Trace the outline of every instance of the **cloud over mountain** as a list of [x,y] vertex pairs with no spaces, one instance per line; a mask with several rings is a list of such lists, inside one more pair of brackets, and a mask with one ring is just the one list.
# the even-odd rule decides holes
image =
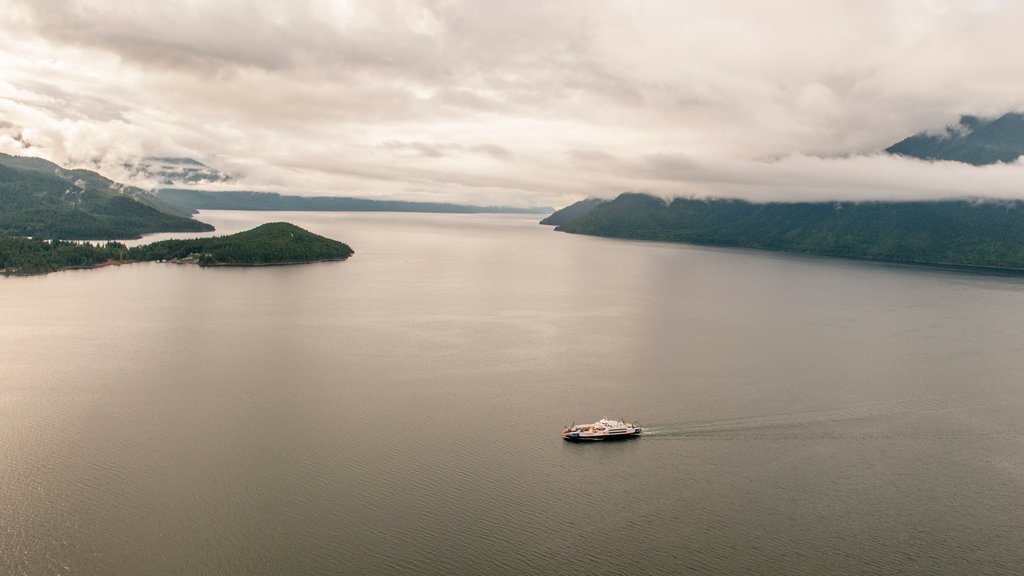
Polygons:
[[235,0],[135,3],[122,0],[0,0],[8,17],[1,24],[0,151],[41,155],[59,162],[93,166],[119,177],[118,167],[144,156],[190,156],[225,172],[245,175],[238,185],[307,194],[338,194],[490,204],[564,204],[584,196],[643,190],[666,195],[741,195],[747,198],[1014,195],[1023,173],[1016,165],[974,169],[874,155],[908,135],[957,123],[961,114],[998,115],[1024,106],[1024,62],[1013,58],[1024,11],[1018,3],[998,1],[838,1],[620,2],[573,0],[555,3],[440,0],[317,0],[253,3]]

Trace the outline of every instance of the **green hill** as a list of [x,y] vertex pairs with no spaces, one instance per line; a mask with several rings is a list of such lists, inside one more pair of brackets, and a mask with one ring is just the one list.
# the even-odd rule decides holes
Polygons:
[[164,205],[151,195],[137,188],[125,187],[89,170],[67,170],[46,160],[0,154],[0,235],[71,239],[101,239],[136,238],[148,232],[211,231],[211,226],[187,217],[188,211]]
[[613,200],[599,204],[587,213],[555,228],[565,232],[622,238],[679,242],[707,245],[739,247],[896,262],[1024,270],[1024,203],[1017,201],[971,201],[967,200],[898,202],[762,203],[723,199],[676,199],[669,202],[647,195],[626,193]]
[[289,223],[278,222],[265,224],[251,230],[227,236],[179,240],[167,240],[131,248],[115,242],[97,245],[14,237],[0,237],[0,272],[7,274],[37,274],[72,268],[89,268],[113,261],[123,262],[169,260],[190,262],[205,266],[257,266],[343,260],[353,255],[352,249],[344,243],[314,234]]
[[1015,162],[1024,152],[1024,114],[1016,113],[1009,113],[995,119],[982,119],[972,116],[963,116],[956,126],[947,127],[943,134],[933,135],[921,133],[902,140],[886,149],[888,153],[930,160],[953,160],[975,165],[983,165],[1001,162]]
[[200,265],[263,265],[286,264],[345,259],[353,254],[352,249],[344,243],[314,234],[290,223],[278,222],[264,224],[253,229],[227,236],[179,240],[166,240],[128,249],[127,260],[165,260],[184,259],[193,256]]

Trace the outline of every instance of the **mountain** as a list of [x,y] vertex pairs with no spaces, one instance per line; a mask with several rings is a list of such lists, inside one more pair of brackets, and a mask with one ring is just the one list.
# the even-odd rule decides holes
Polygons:
[[1017,201],[975,201],[967,200],[896,202],[759,203],[726,199],[675,199],[670,202],[643,194],[625,193],[613,200],[599,204],[584,215],[560,225],[555,229],[566,232],[613,237],[759,249],[894,262],[1024,270],[1024,203]]
[[577,202],[571,205],[557,211],[541,221],[540,224],[557,226],[566,224],[584,216],[601,204],[605,202],[605,200],[594,198],[589,198]]
[[99,239],[136,238],[145,233],[180,231],[213,231],[210,225],[188,218],[185,211],[164,205],[153,196],[137,188],[126,187],[89,170],[69,170],[43,159],[0,154],[0,235],[26,236],[69,239]]
[[72,268],[89,268],[111,263],[123,263],[139,261],[171,260],[198,264],[204,266],[259,266],[342,260],[347,259],[354,251],[346,244],[314,234],[289,223],[277,222],[262,225],[250,230],[223,237],[211,237],[183,240],[167,240],[130,248],[115,242],[108,242],[103,246],[57,240],[51,241],[18,237],[0,237],[0,273],[19,275],[40,274]]
[[929,160],[953,160],[975,165],[983,165],[1001,162],[1013,162],[1024,153],[1024,114],[1016,113],[1009,113],[995,119],[982,119],[972,116],[963,116],[957,125],[948,127],[940,135],[932,135],[921,133],[902,140],[886,149],[887,153]]
[[515,213],[534,214],[549,213],[553,211],[550,207],[524,208],[500,207],[487,207],[442,203],[373,200],[345,197],[310,197],[283,195],[268,192],[230,191],[219,192],[196,190],[165,188],[157,191],[157,197],[160,201],[182,209],[197,210],[206,209],[268,211],[357,211],[455,213]]
[[191,158],[184,157],[156,157],[148,156],[135,163],[127,163],[123,166],[129,171],[131,180],[145,180],[158,182],[160,186],[192,185],[230,182],[232,177]]

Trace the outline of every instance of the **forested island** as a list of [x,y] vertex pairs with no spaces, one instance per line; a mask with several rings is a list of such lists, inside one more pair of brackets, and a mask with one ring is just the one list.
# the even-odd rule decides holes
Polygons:
[[873,202],[755,203],[741,200],[676,198],[670,201],[643,194],[625,193],[610,201],[584,201],[560,210],[541,223],[556,224],[559,231],[609,237],[689,243],[703,245],[738,247],[904,263],[974,267],[989,269],[1024,270],[1024,201],[964,200],[898,202]]
[[94,267],[106,264],[147,261],[173,261],[194,263],[203,266],[260,266],[343,260],[351,256],[353,251],[349,246],[341,242],[314,234],[290,223],[279,222],[264,224],[254,229],[227,236],[177,240],[166,240],[130,248],[121,243],[113,242],[97,245],[57,240],[52,241],[19,237],[0,237],[0,271],[5,274],[29,275],[46,273],[65,269]]

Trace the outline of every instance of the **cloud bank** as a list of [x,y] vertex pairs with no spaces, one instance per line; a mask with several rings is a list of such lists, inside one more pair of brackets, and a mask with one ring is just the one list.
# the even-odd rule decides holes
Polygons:
[[902,1],[793,0],[773,3],[739,0],[718,2],[565,0],[556,3],[439,0],[309,0],[253,3],[236,0],[170,0],[156,4],[115,0],[0,0],[5,17],[0,24],[0,151],[41,156],[66,164],[97,167],[117,179],[125,162],[144,156],[190,156],[240,176],[234,186],[318,195],[329,194],[490,204],[560,206],[587,196],[612,196],[629,189],[669,196],[734,196],[757,200],[923,198],[970,196],[1024,197],[1024,168],[1015,164],[980,168],[887,157],[877,151],[910,134],[954,124],[961,114],[996,115],[1024,107],[1024,61],[1014,58],[1024,14],[1020,3],[996,0]]

